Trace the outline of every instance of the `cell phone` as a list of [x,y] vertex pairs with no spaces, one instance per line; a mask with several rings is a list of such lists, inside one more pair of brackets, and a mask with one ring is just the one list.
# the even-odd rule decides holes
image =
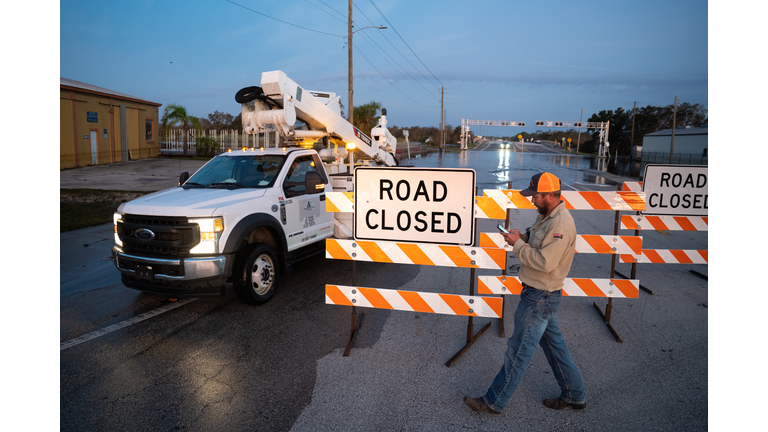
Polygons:
[[497,227],[500,232],[505,233],[509,233],[509,231],[500,224],[498,224]]

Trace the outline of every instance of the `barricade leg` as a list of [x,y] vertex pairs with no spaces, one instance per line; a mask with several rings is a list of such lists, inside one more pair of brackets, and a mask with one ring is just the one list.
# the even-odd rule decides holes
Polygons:
[[[593,302],[593,305],[618,343],[623,343],[623,342],[618,334],[612,326],[610,321],[612,309],[612,298],[609,297],[605,313],[603,313],[596,303]],[[615,214],[614,235],[618,235],[618,231],[620,218],[620,211],[616,211]],[[612,280],[615,276],[616,253],[612,255],[611,272],[610,276]],[[621,190],[621,185],[619,185],[617,190]]]
[[[357,308],[356,306],[352,306],[351,321],[351,330],[350,337],[346,346],[345,350],[343,354],[344,357],[348,356],[350,352],[363,318],[363,314],[362,310],[358,319]],[[352,286],[356,286],[356,261],[353,261],[353,280]]]
[[[448,367],[452,366],[474,343],[490,326],[492,322],[488,322],[477,334],[474,334],[473,317],[468,317],[468,322],[466,340],[466,345],[461,349],[444,364]],[[475,281],[475,270],[473,267],[470,272],[470,286],[469,295],[474,297],[475,293],[474,285]],[[475,238],[475,244],[478,244],[477,238]],[[477,195],[477,187],[475,190],[475,195]]]

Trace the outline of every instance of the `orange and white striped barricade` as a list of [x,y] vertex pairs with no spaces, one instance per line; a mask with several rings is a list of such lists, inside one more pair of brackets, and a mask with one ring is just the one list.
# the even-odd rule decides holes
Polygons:
[[490,247],[455,246],[447,245],[410,243],[337,239],[326,239],[326,258],[335,259],[403,264],[409,264],[503,270],[505,265],[506,257],[506,251],[500,248]]
[[[639,210],[636,215],[625,215],[621,217],[621,229],[635,230],[635,236],[644,230],[669,231],[708,231],[708,215],[654,215],[642,214]],[[643,249],[640,254],[626,255],[621,254],[621,262],[632,263],[631,278],[636,278],[636,265],[643,263],[668,264],[708,264],[708,255],[706,250],[691,250]],[[644,182],[623,182],[622,190],[645,191]],[[705,275],[693,270],[688,271],[707,280]],[[641,289],[653,294],[651,290],[641,286]],[[689,183],[693,186],[693,177]],[[660,165],[653,168],[660,168]],[[705,167],[695,167],[700,169]],[[618,273],[623,277],[627,277]]]
[[628,263],[645,263],[668,264],[708,264],[708,250],[671,250],[665,249],[649,250],[643,249],[640,254],[623,254],[620,256],[621,262]]
[[[613,279],[567,278],[566,277],[562,291],[563,296],[630,298],[639,298],[639,280]],[[522,284],[518,277],[506,276],[479,276],[478,281],[478,294],[519,295],[522,291]]]
[[[561,198],[568,210],[597,210],[620,211],[641,211],[646,209],[645,194],[641,192],[627,191],[561,191]],[[492,190],[485,189],[483,193],[484,200],[477,197],[476,217],[498,219],[506,209],[536,209],[529,198],[521,195],[519,190],[506,190],[502,189]]]
[[499,318],[503,315],[502,304],[502,299],[497,297],[470,296],[375,288],[345,286],[337,285],[325,285],[326,304],[330,304],[416,312],[478,317]]
[[[348,356],[360,322],[357,318],[356,307],[361,307],[467,316],[469,320],[467,334],[467,345],[445,365],[450,366],[491,325],[490,321],[475,335],[472,321],[474,317],[485,317],[503,319],[503,298],[474,296],[474,284],[470,288],[470,296],[362,287],[354,286],[355,270],[353,263],[353,286],[326,285],[326,304],[352,306],[352,332],[343,356]],[[506,250],[495,247],[480,247],[396,241],[328,238],[326,242],[326,257],[330,259],[392,263],[470,268],[471,272],[470,281],[474,281],[474,269],[504,270],[506,263]],[[355,193],[329,192],[326,196],[326,212],[355,212]]]
[[708,231],[708,217],[700,216],[678,216],[628,215],[623,215],[621,219],[621,228],[624,229],[640,231],[645,230],[670,231]]
[[[640,254],[642,249],[642,236],[622,236],[600,235],[577,235],[575,246],[575,253],[582,253],[621,254]],[[479,247],[493,247],[509,249],[513,246],[507,244],[503,237],[500,233],[480,233]]]

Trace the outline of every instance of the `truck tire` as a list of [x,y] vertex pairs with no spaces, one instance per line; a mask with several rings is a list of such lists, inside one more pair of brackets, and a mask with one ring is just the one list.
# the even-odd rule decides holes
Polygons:
[[239,277],[234,280],[234,288],[236,293],[240,300],[248,304],[262,304],[271,299],[274,294],[278,281],[278,262],[274,250],[266,244],[260,243],[255,246],[248,255],[244,264],[240,271]]

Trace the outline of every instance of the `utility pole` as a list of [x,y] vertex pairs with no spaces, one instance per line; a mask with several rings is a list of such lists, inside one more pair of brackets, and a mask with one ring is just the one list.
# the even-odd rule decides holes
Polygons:
[[350,124],[354,124],[353,121],[353,51],[352,38],[353,34],[352,7],[353,5],[352,0],[349,0],[348,9],[348,120]]
[[636,100],[634,103],[633,109],[633,113],[632,118],[633,116],[632,127],[631,141],[630,148],[630,160],[631,158],[632,150],[634,146],[633,144],[634,138],[635,119],[636,107]]
[[444,147],[444,127],[445,123],[444,106],[444,87],[441,87],[441,121],[440,123],[441,129],[440,150],[442,151]]
[[669,164],[671,165],[673,162],[673,156],[674,140],[676,124],[676,115],[677,101],[677,97],[675,97],[674,109],[673,118],[672,132],[670,150]]

